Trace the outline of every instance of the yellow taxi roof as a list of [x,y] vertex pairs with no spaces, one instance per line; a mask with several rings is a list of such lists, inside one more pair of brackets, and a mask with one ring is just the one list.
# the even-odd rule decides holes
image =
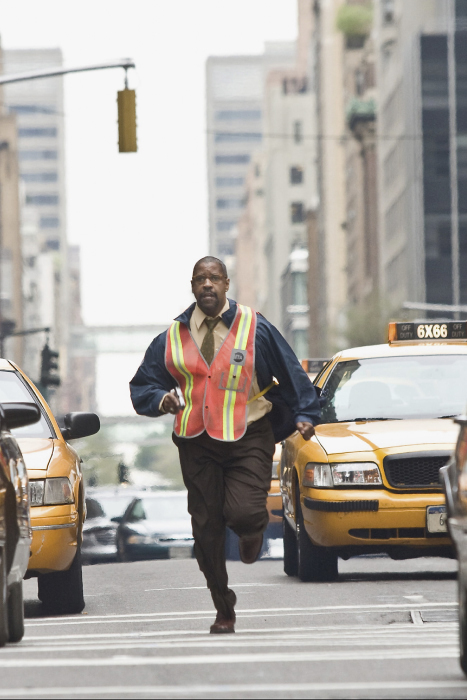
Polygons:
[[467,354],[467,342],[450,342],[434,342],[430,343],[416,342],[405,343],[405,342],[358,347],[341,351],[335,355],[333,359],[344,360],[401,356],[432,355],[447,354],[452,355]]

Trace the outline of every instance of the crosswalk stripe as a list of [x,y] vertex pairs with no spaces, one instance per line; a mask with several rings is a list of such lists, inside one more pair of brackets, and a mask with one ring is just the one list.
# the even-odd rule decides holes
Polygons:
[[[326,651],[301,652],[297,651],[290,653],[222,654],[145,657],[126,655],[117,655],[110,657],[73,658],[61,659],[57,658],[49,659],[24,658],[12,659],[0,658],[0,669],[18,668],[30,670],[36,668],[52,668],[134,666],[170,666],[236,664],[258,664],[262,663],[291,664],[310,662],[362,661],[362,652],[350,650],[332,650]],[[437,659],[457,658],[459,653],[457,645],[448,647],[430,649],[425,647],[419,650],[413,649],[388,649],[382,650],[366,649],[364,656],[365,662],[372,660],[380,660],[388,662],[393,660]]]

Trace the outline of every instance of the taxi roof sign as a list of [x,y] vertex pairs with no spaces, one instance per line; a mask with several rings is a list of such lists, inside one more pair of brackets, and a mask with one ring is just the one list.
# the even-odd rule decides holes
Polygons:
[[447,341],[467,341],[467,321],[425,322],[390,322],[388,330],[388,339],[389,343],[402,342],[409,342],[436,341],[440,342]]
[[304,370],[309,374],[318,374],[324,367],[329,361],[329,359],[319,358],[311,358],[307,359],[302,359],[301,364]]

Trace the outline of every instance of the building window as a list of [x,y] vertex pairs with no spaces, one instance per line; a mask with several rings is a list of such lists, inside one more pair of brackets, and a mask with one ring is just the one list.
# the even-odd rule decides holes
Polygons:
[[384,24],[393,24],[395,17],[395,0],[382,0],[382,15]]
[[302,122],[300,121],[295,121],[293,127],[294,142],[297,144],[301,143],[303,139],[302,126]]
[[250,161],[250,154],[226,154],[224,155],[216,155],[215,160],[216,164],[222,165],[227,164],[231,165],[234,164],[248,164]]
[[255,177],[258,178],[261,176],[261,168],[259,164],[255,164],[255,170],[254,168]]
[[56,160],[58,157],[58,152],[55,150],[34,150],[32,151],[19,151],[19,160],[23,161],[46,160]]
[[293,331],[293,348],[296,354],[299,359],[306,359],[309,353],[308,348],[308,331],[300,329]]
[[60,249],[60,241],[55,239],[51,239],[53,240],[48,240],[46,244],[48,249],[50,250],[54,250],[56,251]]
[[59,226],[59,218],[57,217],[41,217],[40,220],[40,228],[58,228]]
[[217,221],[216,226],[216,230],[219,232],[227,232],[231,230],[236,223],[236,221]]
[[226,142],[235,143],[244,142],[257,143],[261,142],[262,138],[262,133],[238,133],[220,132],[215,134],[215,142]]
[[59,199],[58,195],[49,194],[45,194],[29,195],[29,193],[26,197],[26,205],[47,205],[49,206],[54,205],[58,205]]
[[303,168],[300,166],[294,166],[290,168],[290,184],[302,184],[303,182],[304,177]]
[[303,223],[305,220],[305,208],[303,202],[292,202],[290,206],[291,212],[291,224]]
[[44,114],[56,114],[56,110],[53,106],[39,105],[9,105],[9,111],[18,114],[35,114],[39,113]]
[[38,172],[36,173],[21,173],[21,179],[25,182],[58,182],[58,172]]
[[216,199],[216,207],[219,209],[225,209],[240,208],[244,206],[244,200],[239,198],[225,199]]
[[260,120],[262,116],[261,110],[223,110],[215,113],[215,119],[220,120],[242,120],[246,121],[255,120]]
[[216,177],[216,186],[221,187],[234,187],[243,186],[245,181],[244,177]]
[[20,138],[44,137],[53,138],[57,136],[57,127],[48,127],[44,128],[18,128],[18,134]]

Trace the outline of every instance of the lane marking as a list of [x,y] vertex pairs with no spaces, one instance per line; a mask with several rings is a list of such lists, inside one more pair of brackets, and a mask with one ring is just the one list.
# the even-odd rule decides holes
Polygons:
[[367,650],[363,660],[360,652],[349,651],[309,652],[241,654],[227,654],[191,655],[148,657],[125,655],[116,655],[112,657],[55,659],[6,659],[0,658],[0,668],[7,669],[21,668],[23,672],[36,668],[51,668],[137,666],[219,665],[271,663],[280,664],[287,663],[318,662],[355,661],[366,662],[370,660],[388,661],[393,660],[437,659],[458,658],[459,650],[457,645],[443,649],[423,649],[419,651],[395,650],[390,649],[378,651],[371,649]]
[[[179,587],[156,588],[146,589],[145,588],[144,592],[160,591],[185,590],[204,590],[209,591],[206,585],[203,586]],[[229,587],[235,588],[242,587],[267,587],[278,586],[283,585],[278,583],[241,583],[239,584],[229,584]]]
[[187,698],[196,695],[204,696],[208,694],[220,695],[225,694],[231,695],[235,694],[248,696],[248,694],[273,692],[278,695],[282,693],[289,695],[293,693],[306,692],[313,692],[320,695],[327,691],[344,692],[348,698],[348,691],[425,690],[425,689],[444,690],[467,689],[467,681],[458,680],[436,681],[424,680],[418,681],[355,682],[330,682],[274,684],[218,684],[206,685],[138,686],[134,685],[122,686],[97,686],[34,688],[29,687],[0,689],[0,697],[32,697],[55,696],[61,697],[78,696],[87,696],[96,697],[100,695],[130,696],[149,695],[166,696],[170,695],[181,696]]
[[[213,639],[207,635],[205,640],[177,641],[144,641],[126,640],[110,642],[90,643],[83,642],[74,645],[73,652],[149,649],[153,650],[176,649],[226,648],[232,650],[239,648],[256,648],[257,640],[253,638],[247,639]],[[343,641],[337,634],[335,639],[312,638],[303,638],[284,639],[279,637],[273,640],[261,639],[261,648],[288,647],[296,647],[299,639],[301,647],[344,648],[351,642],[351,646],[365,649],[370,646],[368,638],[359,640],[350,636]],[[457,634],[453,633],[444,636],[438,635],[430,639],[413,638],[409,636],[390,638],[373,638],[371,642],[371,648],[380,647],[388,648],[393,647],[401,648],[406,647],[440,647],[451,646],[457,643]],[[61,653],[69,654],[70,650],[57,643],[56,645],[45,645],[10,647],[6,650],[14,654],[55,653]]]
[[[362,635],[375,634],[386,634],[394,636],[411,632],[417,635],[437,635],[443,631],[454,633],[458,628],[458,624],[454,622],[440,623],[425,624],[423,630],[415,629],[412,623],[402,623],[382,626],[364,625],[353,626],[343,625],[302,627],[248,628],[237,630],[238,634],[245,635],[253,634],[253,639],[258,640],[265,638],[269,639],[275,633],[282,638],[300,638],[310,632],[319,632],[320,637],[325,636],[328,631],[336,634],[353,636],[358,633]],[[203,639],[207,632],[198,630],[162,630],[156,631],[142,632],[92,633],[36,636],[24,636],[23,644],[39,641],[51,641],[56,640],[61,643],[67,640],[83,640],[83,642],[94,639],[131,638],[137,639],[142,638],[180,636],[197,636]]]
[[[162,621],[169,618],[185,620],[211,618],[214,614],[214,610],[204,610],[201,611],[138,613],[102,615],[74,616],[58,619],[53,617],[37,618],[41,622],[26,622],[26,627],[43,626],[50,626],[68,624],[91,624],[97,621],[108,623],[115,621],[136,621],[143,618],[147,621],[160,619]],[[286,608],[242,609],[236,610],[237,617],[255,617],[269,613],[271,617],[289,615],[340,613],[360,611],[403,611],[412,609],[414,604],[406,603],[399,604],[380,604],[308,607],[300,608]],[[418,605],[418,609],[447,608],[458,608],[458,602],[447,602],[445,603],[427,603]]]

